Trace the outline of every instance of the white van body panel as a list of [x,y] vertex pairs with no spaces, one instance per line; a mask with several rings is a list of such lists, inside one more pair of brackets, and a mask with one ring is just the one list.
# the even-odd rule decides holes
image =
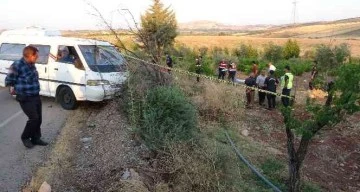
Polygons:
[[[92,71],[89,67],[79,48],[79,45],[113,46],[110,43],[101,41],[85,39],[64,37],[60,36],[56,31],[52,32],[41,30],[16,30],[12,31],[5,31],[0,36],[0,46],[4,43],[14,44],[35,45],[48,45],[51,47],[47,64],[36,64],[36,67],[39,73],[39,78],[41,90],[40,94],[44,96],[56,97],[59,86],[66,86],[70,87],[78,101],[101,101],[113,98],[120,90],[127,76],[127,72],[119,72],[101,73]],[[70,46],[74,47],[85,70],[78,69],[72,64],[56,62],[56,58],[59,46]],[[15,61],[0,60],[0,86],[5,87],[5,78],[11,65]],[[106,80],[110,82],[110,85],[88,86],[87,83],[88,80]]]

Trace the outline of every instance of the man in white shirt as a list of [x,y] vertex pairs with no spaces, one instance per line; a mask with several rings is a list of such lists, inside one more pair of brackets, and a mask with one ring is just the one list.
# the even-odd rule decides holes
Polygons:
[[269,69],[268,72],[273,71],[275,72],[276,71],[276,67],[270,62],[268,65]]

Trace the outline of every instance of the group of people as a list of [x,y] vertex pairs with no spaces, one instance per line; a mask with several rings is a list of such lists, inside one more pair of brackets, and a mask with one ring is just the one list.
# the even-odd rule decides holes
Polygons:
[[290,71],[290,67],[288,66],[285,67],[285,74],[279,79],[275,75],[276,67],[271,63],[268,64],[268,70],[262,70],[259,74],[259,68],[257,63],[253,62],[252,70],[250,76],[246,78],[245,83],[248,87],[246,90],[247,103],[247,107],[250,108],[252,107],[255,100],[255,89],[252,88],[258,88],[259,105],[264,107],[265,103],[265,99],[267,98],[268,104],[267,110],[271,110],[275,109],[276,105],[276,98],[277,86],[280,84],[282,91],[282,95],[281,100],[283,105],[286,107],[290,106],[290,94],[293,87],[294,75]]
[[226,75],[226,73],[227,71],[229,75],[228,76],[229,80],[232,80],[230,81],[235,82],[236,72],[237,72],[236,65],[235,63],[230,61],[228,65],[225,60],[224,58],[220,63],[219,66],[218,71],[219,69],[218,75],[218,79],[220,79],[224,80]]
[[[294,75],[290,71],[290,67],[288,66],[285,67],[285,73],[280,79],[276,78],[275,73],[277,68],[270,62],[268,65],[268,70],[263,70],[259,73],[259,65],[254,60],[252,63],[251,73],[249,77],[245,79],[245,83],[249,88],[246,89],[247,103],[247,107],[252,107],[255,100],[255,88],[261,89],[258,91],[259,101],[259,105],[263,106],[265,105],[265,101],[267,98],[268,104],[267,109],[271,110],[275,109],[276,105],[276,94],[278,85],[280,84],[282,91],[282,95],[281,100],[284,106],[286,107],[290,106],[290,96],[293,85]],[[236,81],[237,67],[234,62],[228,62],[224,59],[218,64],[218,79],[225,80],[228,73],[228,80],[234,82]],[[195,70],[195,74],[201,74],[202,70],[202,56],[196,57]],[[166,63],[169,68],[173,68],[173,62],[171,57],[168,54],[166,57]],[[197,82],[200,82],[200,77],[197,77]]]

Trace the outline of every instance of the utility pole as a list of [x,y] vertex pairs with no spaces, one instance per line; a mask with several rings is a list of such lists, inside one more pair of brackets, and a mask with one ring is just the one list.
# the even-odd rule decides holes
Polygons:
[[294,0],[293,5],[293,24],[296,25],[297,11],[297,5],[298,1],[296,0]]

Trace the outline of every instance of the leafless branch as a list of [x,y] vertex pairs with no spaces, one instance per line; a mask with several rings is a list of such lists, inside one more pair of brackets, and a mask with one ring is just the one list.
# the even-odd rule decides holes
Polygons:
[[105,25],[111,32],[113,34],[117,41],[120,45],[120,49],[126,50],[124,51],[127,53],[129,53],[133,55],[137,56],[136,53],[135,53],[127,48],[125,44],[121,39],[116,31],[111,25],[105,18],[102,13],[101,13],[99,9],[98,9],[90,2],[86,0],[84,0],[85,3],[95,11],[95,13],[90,14],[93,15],[96,17],[100,18],[101,20]]

